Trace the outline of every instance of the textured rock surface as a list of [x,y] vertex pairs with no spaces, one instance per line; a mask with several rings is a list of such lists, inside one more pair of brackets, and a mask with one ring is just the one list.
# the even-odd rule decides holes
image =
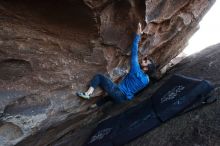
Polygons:
[[166,64],[182,50],[190,36],[197,30],[197,26],[202,17],[213,4],[215,0],[187,0],[183,1],[173,0],[156,1],[144,0],[66,0],[60,1],[46,0],[2,0],[0,3],[0,145],[47,145],[55,141],[74,129],[76,131],[93,121],[102,118],[102,113],[87,110],[88,106],[95,101],[85,101],[80,99],[75,96],[76,90],[84,90],[90,78],[97,72],[108,73],[113,79],[120,75],[114,69],[120,68],[127,69],[130,50],[130,45],[132,38],[132,33],[136,28],[137,21],[147,22],[145,31],[140,44],[140,56],[144,56],[148,54],[153,57],[160,68]]

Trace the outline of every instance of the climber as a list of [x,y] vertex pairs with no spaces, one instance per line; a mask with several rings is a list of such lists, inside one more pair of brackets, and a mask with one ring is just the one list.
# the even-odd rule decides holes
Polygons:
[[119,82],[119,84],[114,83],[113,81],[104,75],[100,74],[95,75],[92,80],[91,80],[89,89],[85,92],[77,92],[76,95],[85,99],[90,99],[91,96],[94,91],[98,86],[102,88],[109,95],[104,98],[99,100],[96,104],[99,106],[110,100],[114,102],[115,103],[121,103],[125,101],[133,99],[135,93],[139,92],[141,90],[149,84],[149,74],[155,72],[156,68],[154,62],[146,57],[140,61],[139,65],[138,58],[138,44],[140,40],[141,35],[143,32],[141,26],[139,22],[135,37],[132,44],[131,57],[131,67],[129,73],[124,77],[122,81]]

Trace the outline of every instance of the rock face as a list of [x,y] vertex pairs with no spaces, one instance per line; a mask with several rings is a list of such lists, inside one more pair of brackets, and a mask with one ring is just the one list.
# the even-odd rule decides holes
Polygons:
[[214,0],[187,0],[183,1],[173,0],[156,1],[146,0],[69,0],[57,1],[49,0],[45,1],[41,0],[2,0],[0,3],[0,112],[0,145],[47,145],[52,143],[74,129],[76,131],[95,120],[99,120],[102,114],[91,110],[87,110],[88,106],[95,101],[84,101],[75,96],[76,91],[85,89],[88,82],[93,75],[98,72],[107,74],[114,79],[120,75],[116,69],[126,69],[129,64],[130,45],[133,37],[132,34],[136,28],[137,21],[147,25],[140,44],[140,56],[144,56],[148,55],[155,59],[159,69],[165,65],[183,49],[191,35],[197,30],[198,23],[214,2]]

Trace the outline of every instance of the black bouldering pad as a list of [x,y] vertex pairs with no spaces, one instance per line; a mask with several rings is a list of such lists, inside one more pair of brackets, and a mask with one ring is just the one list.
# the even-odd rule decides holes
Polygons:
[[157,115],[163,122],[173,117],[182,111],[196,102],[199,101],[201,102],[201,98],[202,100],[204,95],[205,97],[213,88],[213,86],[207,81],[184,76],[182,75],[174,75],[162,86],[158,89],[152,97],[151,97],[153,102],[153,106]]
[[156,116],[154,111],[153,111],[151,99],[148,99],[148,100],[137,106],[131,108],[127,110],[123,113],[108,119],[99,124],[95,131],[97,131],[90,138],[86,145],[87,146],[109,146],[122,145],[139,136],[145,133],[149,130],[160,125],[161,123],[157,117]]
[[174,75],[168,80],[153,94],[151,98],[133,107],[128,109],[124,112],[118,115],[101,122],[94,131],[85,144],[85,146],[119,146],[123,145],[136,138],[142,135],[152,129],[158,126],[164,122],[174,117],[197,102],[202,102],[204,96],[206,96],[214,87],[207,81],[188,77],[180,75]]

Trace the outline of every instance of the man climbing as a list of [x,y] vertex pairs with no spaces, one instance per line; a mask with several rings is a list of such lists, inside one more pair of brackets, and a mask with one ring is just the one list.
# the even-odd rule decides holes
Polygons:
[[98,86],[102,88],[109,95],[104,98],[99,100],[96,104],[99,106],[110,100],[114,102],[115,103],[121,103],[128,100],[132,100],[135,94],[141,90],[149,84],[149,73],[155,72],[155,66],[152,60],[146,58],[142,59],[140,63],[138,61],[138,43],[139,43],[142,32],[141,24],[139,22],[135,37],[132,44],[131,57],[130,71],[129,72],[123,79],[123,80],[119,82],[119,84],[114,83],[114,82],[107,77],[101,74],[98,74],[94,76],[90,83],[90,85],[89,89],[85,92],[77,92],[77,95],[85,99],[90,99],[91,96],[94,91]]

